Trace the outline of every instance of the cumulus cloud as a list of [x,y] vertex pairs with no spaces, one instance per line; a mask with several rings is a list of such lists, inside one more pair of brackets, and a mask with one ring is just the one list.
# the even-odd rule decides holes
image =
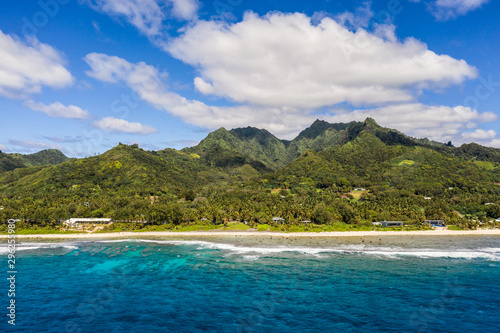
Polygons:
[[150,126],[144,125],[137,122],[129,122],[125,120],[112,117],[106,117],[94,122],[95,126],[103,130],[111,132],[122,132],[134,134],[139,134],[144,135],[158,132],[158,130]]
[[497,132],[493,130],[476,129],[475,131],[471,132],[462,132],[462,136],[466,142],[475,142],[482,145],[486,146],[495,147],[500,147],[500,138],[497,137]]
[[371,33],[361,28],[353,31],[327,16],[316,25],[312,24],[311,18],[303,14],[271,13],[262,17],[248,12],[240,23],[232,23],[213,21],[198,21],[184,33],[163,46],[172,56],[196,67],[201,75],[194,80],[195,87],[202,93],[223,97],[236,102],[269,107],[316,108],[345,102],[357,105],[412,101],[421,89],[439,88],[462,82],[466,79],[476,77],[478,71],[463,60],[458,60],[446,55],[438,55],[427,48],[426,44],[412,38],[402,41],[398,40],[391,25],[380,25],[376,32]]
[[90,113],[86,110],[84,110],[79,107],[72,105],[66,106],[59,102],[57,102],[47,105],[40,102],[35,102],[32,100],[28,100],[23,103],[23,105],[35,111],[42,112],[51,117],[73,118],[76,119],[85,119],[90,117]]
[[497,133],[493,130],[488,130],[476,129],[475,131],[471,132],[466,132],[462,133],[462,136],[467,139],[483,141],[486,140],[491,140],[495,139]]
[[459,137],[462,131],[477,127],[478,123],[494,121],[497,115],[489,112],[481,113],[468,107],[429,106],[417,103],[408,103],[385,106],[370,109],[356,110],[343,113],[333,110],[330,115],[316,114],[311,110],[301,108],[246,105],[228,106],[211,106],[196,100],[189,100],[169,90],[162,80],[162,74],[154,67],[141,62],[136,64],[130,63],[121,58],[101,54],[93,53],[85,56],[85,60],[92,68],[86,74],[104,81],[112,82],[123,81],[143,100],[160,109],[164,110],[190,124],[207,128],[253,126],[267,129],[282,138],[291,139],[297,135],[301,130],[308,126],[318,117],[333,122],[348,122],[354,120],[363,120],[369,117],[376,119],[381,125],[398,129],[410,135],[417,137],[426,137],[440,141],[447,141]]
[[172,10],[171,15],[176,18],[184,20],[192,20],[196,18],[199,10],[200,4],[197,0],[170,0],[172,6]]
[[467,14],[468,12],[473,11],[479,8],[490,0],[436,0],[429,3],[428,7],[432,14],[439,20],[447,20],[458,16]]
[[157,36],[161,34],[163,21],[165,17],[163,13],[162,9],[156,0],[84,0],[82,1],[95,10],[106,14],[113,17],[123,18],[138,29],[141,32],[147,36]]
[[245,105],[221,107],[208,105],[200,101],[194,100],[189,100],[178,94],[169,90],[164,82],[165,73],[161,73],[154,67],[141,62],[134,64],[118,57],[95,53],[90,53],[84,59],[92,69],[85,74],[102,81],[109,82],[124,82],[143,100],[157,108],[164,110],[190,124],[207,128],[251,126],[266,128],[283,137],[290,138],[312,122],[317,118],[301,109],[286,107],[268,107]]
[[334,122],[348,122],[354,120],[360,121],[370,117],[374,118],[381,126],[398,129],[408,135],[419,138],[427,138],[441,142],[451,141],[461,143],[466,141],[470,142],[471,137],[462,134],[463,131],[472,129],[478,126],[479,123],[485,123],[497,120],[497,115],[491,112],[487,112],[481,113],[468,107],[460,106],[453,107],[445,106],[430,106],[417,103],[386,106],[372,109],[356,110],[352,112],[330,116],[328,120]]
[[0,29],[0,95],[10,98],[24,98],[32,94],[41,92],[43,86],[58,88],[66,87],[72,85],[74,80],[71,74],[64,66],[65,62],[61,53],[49,45],[41,43],[35,38],[30,38],[26,44],[17,38],[4,34]]

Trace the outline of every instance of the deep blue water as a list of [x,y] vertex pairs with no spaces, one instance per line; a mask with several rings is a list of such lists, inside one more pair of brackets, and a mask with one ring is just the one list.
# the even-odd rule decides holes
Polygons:
[[[407,249],[367,246],[339,246],[328,248],[259,246],[255,248],[209,242],[177,241],[69,242],[58,244],[26,244],[18,249],[16,284],[16,327],[7,324],[7,316],[3,315],[0,331],[33,332],[315,332],[500,332],[500,238],[486,247],[481,243],[464,249]],[[4,310],[8,304],[6,281],[0,300]]]

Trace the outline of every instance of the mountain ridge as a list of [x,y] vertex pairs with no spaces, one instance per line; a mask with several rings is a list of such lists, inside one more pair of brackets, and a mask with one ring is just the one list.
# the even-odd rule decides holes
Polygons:
[[488,160],[500,161],[500,149],[480,146],[476,144],[466,144],[459,147],[451,147],[451,143],[446,144],[426,139],[419,139],[411,137],[397,130],[380,126],[374,119],[369,118],[361,122],[354,121],[347,123],[339,123],[331,124],[325,121],[317,119],[312,125],[300,132],[294,139],[284,142],[266,130],[253,127],[239,128],[228,131],[222,128],[212,132],[196,146],[186,148],[182,150],[203,156],[209,148],[219,147],[227,151],[243,155],[252,160],[262,162],[268,169],[277,170],[284,167],[310,149],[316,152],[336,148],[354,140],[362,133],[370,132],[387,145],[395,145],[428,147],[439,151],[444,154],[469,158],[473,157]]
[[485,147],[475,144],[465,144],[459,147],[409,137],[399,131],[379,126],[372,118],[364,121],[332,125],[318,120],[287,144],[267,131],[251,127],[228,130],[222,128],[210,133],[198,145],[180,150],[169,148],[157,151],[147,151],[136,145],[119,144],[102,154],[82,159],[70,159],[58,164],[26,167],[12,156],[1,153],[0,159],[5,159],[13,170],[0,172],[0,218],[7,219],[19,217],[40,221],[52,221],[74,217],[109,217],[120,220],[134,220],[165,221],[179,224],[202,219],[216,221],[233,219],[255,223],[271,223],[272,216],[280,216],[296,224],[306,219],[319,224],[340,223],[371,225],[370,221],[395,219],[416,222],[426,219],[445,219],[469,226],[472,219],[500,218],[500,149]]
[[30,154],[8,153],[7,154],[0,151],[0,172],[5,171],[10,171],[19,168],[47,165],[54,164],[59,164],[70,159],[59,150],[55,149],[45,149],[38,152]]

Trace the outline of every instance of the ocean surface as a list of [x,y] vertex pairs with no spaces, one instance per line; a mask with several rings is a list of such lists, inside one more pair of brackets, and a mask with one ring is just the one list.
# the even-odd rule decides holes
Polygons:
[[[66,241],[47,243],[24,242],[16,248],[16,326],[9,326],[7,314],[9,283],[4,277],[0,301],[4,312],[0,332],[312,332],[500,332],[500,237],[403,237],[307,238],[303,239],[263,237],[201,237],[197,239],[133,239],[106,241]],[[6,243],[0,243],[0,255],[4,257],[4,276],[8,277]]]

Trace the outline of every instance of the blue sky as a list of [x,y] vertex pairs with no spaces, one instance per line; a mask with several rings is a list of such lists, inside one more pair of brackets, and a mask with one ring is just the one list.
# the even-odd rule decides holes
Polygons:
[[500,148],[500,69],[497,58],[500,53],[500,2],[496,0],[395,0],[373,1],[189,0],[4,0],[0,4],[0,151],[30,153],[49,148],[60,149],[69,156],[82,157],[104,152],[119,143],[136,143],[148,150],[192,146],[214,129],[253,126],[266,129],[282,139],[291,139],[318,118],[333,122],[345,122],[373,117],[380,125],[398,129],[411,136],[428,138],[457,145],[470,141]]

